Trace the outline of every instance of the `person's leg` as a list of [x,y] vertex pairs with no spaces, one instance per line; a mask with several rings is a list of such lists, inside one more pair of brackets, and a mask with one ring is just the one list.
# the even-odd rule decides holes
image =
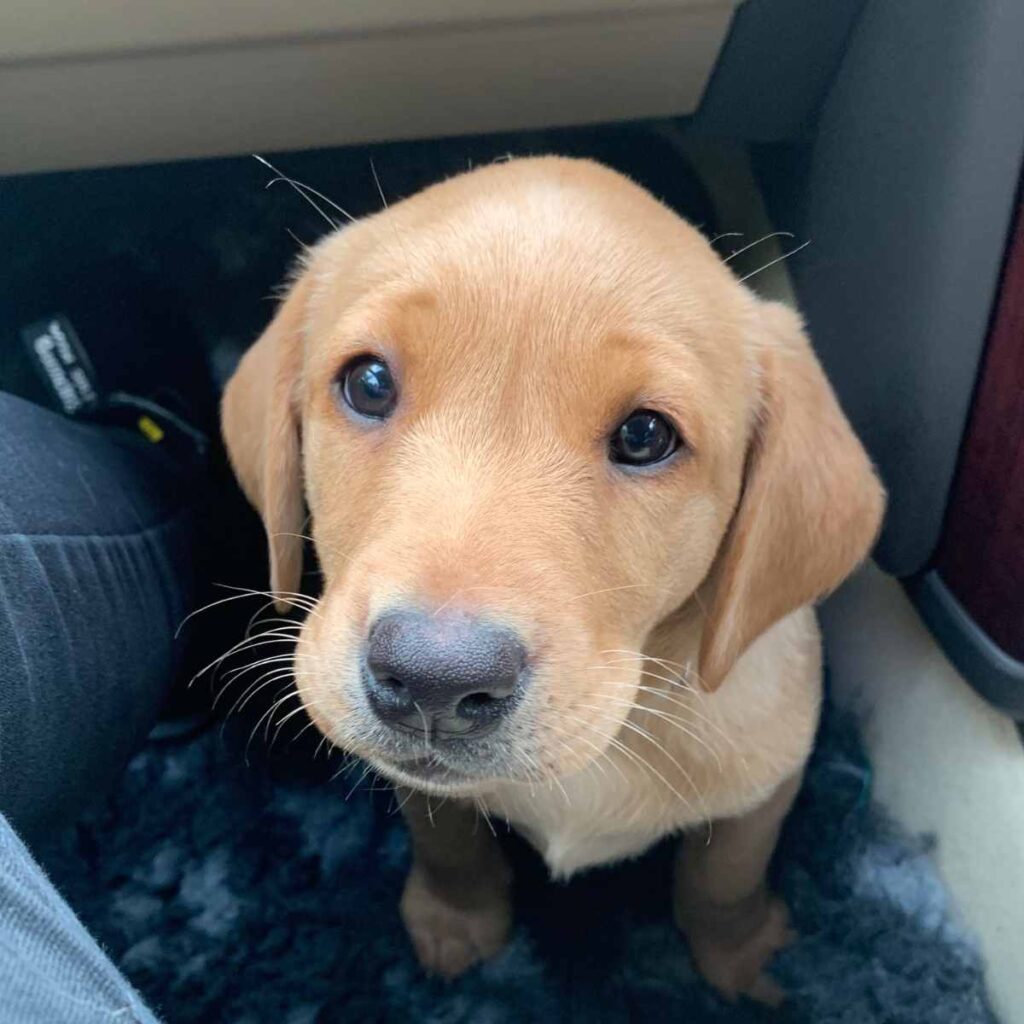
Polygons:
[[57,893],[10,825],[35,840],[66,822],[109,785],[155,721],[173,681],[179,656],[173,633],[191,606],[194,514],[202,477],[200,461],[186,450],[173,453],[127,431],[78,423],[0,392],[0,1020],[27,1024],[123,1022],[130,1024],[156,1024],[156,1020]]
[[0,814],[0,1021],[21,1024],[156,1024],[156,1019],[92,939]]
[[0,392],[0,810],[29,843],[72,818],[87,802],[110,784],[155,721],[174,678],[178,654],[174,631],[192,607],[193,510],[202,482],[199,460],[124,430],[79,423]]

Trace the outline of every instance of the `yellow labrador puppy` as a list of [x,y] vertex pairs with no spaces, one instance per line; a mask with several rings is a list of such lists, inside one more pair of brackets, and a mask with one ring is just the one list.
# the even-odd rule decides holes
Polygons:
[[273,322],[244,358],[223,398],[224,435],[239,481],[266,524],[273,589],[284,606],[298,588],[307,509],[325,584],[295,649],[296,682],[309,714],[332,743],[363,758],[398,786],[416,850],[401,912],[424,967],[450,977],[500,949],[510,929],[509,872],[482,815],[507,820],[535,846],[557,877],[640,853],[667,833],[681,833],[672,908],[700,971],[725,996],[777,1001],[781,994],[764,967],[789,936],[785,906],[766,889],[765,870],[812,744],[821,693],[820,639],[811,604],[843,579],[869,552],[883,511],[884,494],[792,311],[760,300],[729,271],[695,229],[619,174],[591,162],[542,157],[499,164],[456,177],[329,236],[309,252]]

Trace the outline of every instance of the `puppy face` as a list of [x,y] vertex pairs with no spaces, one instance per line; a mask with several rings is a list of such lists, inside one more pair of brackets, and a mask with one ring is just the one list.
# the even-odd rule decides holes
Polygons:
[[700,594],[707,615],[697,676],[712,690],[751,640],[771,623],[835,585],[865,553],[878,526],[881,492],[791,313],[760,302],[736,281],[697,232],[623,177],[586,162],[542,158],[497,165],[445,182],[327,239],[312,251],[275,320],[243,361],[224,398],[225,436],[239,479],[268,526],[274,590],[297,591],[306,508],[323,574],[323,593],[296,647],[296,679],[308,711],[327,736],[402,783],[444,792],[479,790],[495,779],[529,780],[575,772],[602,753],[617,732],[638,684],[641,663],[622,654],[641,651],[649,631]]

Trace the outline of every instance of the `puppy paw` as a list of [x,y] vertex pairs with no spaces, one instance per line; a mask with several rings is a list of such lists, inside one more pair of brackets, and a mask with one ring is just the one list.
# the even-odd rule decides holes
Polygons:
[[401,903],[401,915],[419,961],[427,973],[451,980],[475,964],[493,956],[507,944],[513,917],[506,887],[495,887],[479,893],[460,893],[457,902],[451,901],[431,886],[425,874],[415,866],[408,877]]
[[785,1001],[785,991],[766,971],[775,954],[795,941],[796,933],[790,926],[788,909],[780,898],[771,896],[756,921],[739,937],[725,937],[694,927],[687,930],[691,953],[701,975],[730,1003],[744,997],[770,1007],[779,1007]]

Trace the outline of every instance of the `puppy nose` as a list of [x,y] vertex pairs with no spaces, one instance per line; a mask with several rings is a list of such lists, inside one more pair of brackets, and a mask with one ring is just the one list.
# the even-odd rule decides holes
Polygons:
[[377,716],[388,725],[432,737],[444,738],[478,736],[490,731],[513,709],[524,682],[525,648],[513,633],[462,614],[436,615],[414,611],[401,611],[384,615],[371,627],[364,677],[368,697]]

